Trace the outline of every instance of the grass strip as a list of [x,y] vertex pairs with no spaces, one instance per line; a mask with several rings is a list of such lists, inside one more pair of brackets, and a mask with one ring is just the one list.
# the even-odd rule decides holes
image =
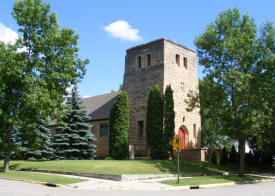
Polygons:
[[45,174],[29,172],[19,171],[10,171],[6,173],[2,172],[0,172],[0,176],[3,177],[13,178],[16,179],[29,180],[41,182],[46,182],[54,184],[61,184],[63,185],[75,183],[79,182],[86,181],[85,179],[73,178],[67,177],[51,174]]
[[[14,161],[13,159],[10,163],[10,168],[13,170],[20,170],[24,169],[30,170],[32,169],[48,171],[73,172],[86,173],[109,174],[177,174],[177,162],[174,160],[65,160],[43,161]],[[236,171],[239,169],[235,167],[225,166],[218,166],[210,163],[198,161],[186,161],[180,161],[180,173],[200,173],[217,172]],[[0,166],[3,165],[3,161],[0,161]]]
[[238,175],[230,175],[226,176],[201,176],[197,177],[187,178],[180,179],[179,184],[177,184],[177,180],[170,180],[162,181],[162,183],[175,186],[194,186],[208,184],[224,183],[235,182],[252,182],[258,180],[266,179],[266,178],[254,176],[242,175],[244,176]]

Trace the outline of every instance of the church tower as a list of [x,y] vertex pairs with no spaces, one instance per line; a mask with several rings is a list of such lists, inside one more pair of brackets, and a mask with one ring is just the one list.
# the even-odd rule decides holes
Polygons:
[[[190,90],[199,92],[196,59],[196,52],[193,50],[176,43],[165,38],[164,38],[130,48],[126,51],[125,64],[125,69],[123,85],[123,90],[127,92],[128,95],[130,114],[129,141],[130,151],[134,151],[135,155],[140,154],[144,154],[146,151],[146,133],[145,129],[147,100],[150,88],[157,84],[164,94],[166,87],[170,84],[173,90],[175,117],[175,134],[178,134],[182,136],[184,140],[183,150],[186,151],[186,156],[195,150],[200,151],[201,123],[201,118],[198,109],[188,112],[186,110],[187,105],[184,100],[187,99],[187,95]],[[190,157],[190,159],[200,159],[199,155],[195,157]]]

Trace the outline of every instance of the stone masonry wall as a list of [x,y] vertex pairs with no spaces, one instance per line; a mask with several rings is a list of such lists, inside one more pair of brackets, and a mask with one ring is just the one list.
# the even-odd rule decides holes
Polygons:
[[[179,128],[184,128],[187,132],[185,149],[191,149],[200,148],[200,139],[201,135],[200,131],[201,127],[201,120],[198,108],[189,114],[186,110],[187,105],[184,100],[187,99],[187,94],[190,90],[194,91],[198,91],[198,83],[196,59],[196,52],[192,50],[166,39],[161,39],[128,49],[125,59],[125,71],[123,85],[124,90],[127,92],[129,99],[130,117],[129,140],[129,145],[146,145],[145,127],[147,100],[150,87],[156,84],[160,86],[162,92],[164,93],[166,86],[170,84],[174,92],[175,125],[175,133],[177,133]],[[138,138],[137,121],[144,120],[144,138]],[[151,54],[151,65],[147,65],[147,54]],[[141,67],[138,66],[138,57],[141,56]],[[176,54],[179,55],[179,66],[176,62]],[[187,58],[187,69],[184,65],[184,57]]]
[[[146,145],[146,126],[145,122],[146,118],[146,108],[149,89],[153,86],[157,84],[162,90],[163,84],[164,73],[163,54],[163,40],[158,42],[152,42],[145,45],[141,45],[133,48],[128,49],[125,60],[125,71],[123,85],[123,90],[127,92],[128,96],[129,105],[130,113],[129,120],[130,118],[129,131],[129,145]],[[138,135],[137,125],[138,121],[144,121],[144,133],[142,139]],[[151,54],[151,65],[147,65],[147,54]],[[138,56],[141,56],[142,61],[140,69],[138,63]]]
[[[90,123],[94,126],[93,131],[94,134],[97,139],[98,140],[94,143],[97,145],[96,150],[96,158],[99,158],[108,156],[109,150],[109,120],[102,120],[98,121],[94,121]],[[103,123],[107,123],[108,125],[108,135],[103,137],[100,137],[100,124],[102,124]]]
[[[174,92],[174,99],[175,121],[175,133],[177,133],[179,128],[186,127],[188,132],[188,136],[184,137],[190,141],[185,141],[185,148],[200,148],[200,139],[201,135],[200,131],[201,127],[201,120],[199,112],[199,108],[191,112],[187,112],[186,109],[187,105],[184,100],[187,99],[187,95],[190,90],[198,92],[198,81],[196,59],[196,52],[192,50],[179,45],[168,40],[165,40],[164,45],[164,86],[163,93],[165,90],[166,86],[170,84]],[[187,58],[187,69],[184,65],[184,57]],[[179,64],[176,63],[176,54],[179,55]],[[194,123],[196,129],[194,132]],[[183,123],[183,118],[185,119]]]

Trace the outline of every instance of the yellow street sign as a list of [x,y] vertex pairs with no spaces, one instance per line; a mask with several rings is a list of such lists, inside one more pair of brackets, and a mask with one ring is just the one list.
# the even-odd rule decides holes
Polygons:
[[182,148],[183,142],[182,137],[181,137],[178,135],[176,135],[173,140],[173,148]]

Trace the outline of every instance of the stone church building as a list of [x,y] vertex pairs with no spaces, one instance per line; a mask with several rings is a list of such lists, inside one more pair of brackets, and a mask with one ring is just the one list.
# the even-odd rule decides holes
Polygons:
[[[174,92],[175,128],[175,134],[179,134],[183,139],[182,155],[184,159],[189,159],[204,160],[204,156],[200,148],[201,128],[201,119],[198,108],[190,113],[186,111],[187,104],[184,101],[187,97],[188,90],[198,91],[198,81],[196,59],[196,51],[164,38],[153,41],[127,49],[125,60],[125,71],[123,81],[123,91],[126,91],[128,95],[130,114],[129,143],[130,157],[137,156],[147,156],[148,151],[146,143],[146,106],[149,89],[153,86],[157,84],[164,94],[166,86],[170,84]],[[97,157],[104,157],[108,156],[109,114],[112,105],[117,98],[119,92],[115,92],[107,94],[81,99],[85,108],[91,119],[94,126],[93,131],[97,139]]]

